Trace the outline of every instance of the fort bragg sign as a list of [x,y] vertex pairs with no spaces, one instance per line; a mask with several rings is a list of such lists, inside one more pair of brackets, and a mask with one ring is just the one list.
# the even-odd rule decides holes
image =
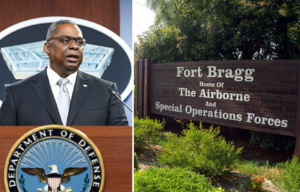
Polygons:
[[50,125],[36,128],[23,135],[15,144],[8,155],[5,166],[4,180],[6,191],[9,192],[23,191],[21,192],[38,191],[46,192],[51,191],[63,192],[78,191],[88,191],[95,192],[102,191],[104,184],[104,170],[103,161],[100,153],[96,146],[81,132],[73,128],[57,125]]
[[[139,113],[148,109],[148,115],[153,114],[189,119],[220,125],[292,136],[296,136],[297,132],[299,112],[299,66],[300,62],[295,60],[257,61],[210,61],[178,63],[168,63],[150,64],[148,60],[144,60],[141,66],[145,68],[144,74],[143,89],[148,91],[140,94],[139,89],[141,86],[140,76],[136,77],[138,81],[137,98],[137,105],[143,104],[143,108],[137,107]],[[148,101],[140,101],[141,96]],[[136,71],[139,75],[140,68]]]

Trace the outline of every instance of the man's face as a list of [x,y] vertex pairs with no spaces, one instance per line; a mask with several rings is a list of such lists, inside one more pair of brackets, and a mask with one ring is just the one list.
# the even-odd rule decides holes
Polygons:
[[[73,73],[77,71],[79,67],[82,62],[83,56],[83,48],[81,48],[77,45],[75,40],[74,39],[70,45],[63,45],[63,43],[58,39],[52,39],[44,44],[44,52],[49,55],[50,65],[51,68],[59,75],[64,78]],[[59,37],[65,35],[76,38],[79,37],[83,38],[82,32],[81,31],[78,27],[78,26],[71,24],[61,24],[57,26],[57,31],[53,34],[51,38]]]

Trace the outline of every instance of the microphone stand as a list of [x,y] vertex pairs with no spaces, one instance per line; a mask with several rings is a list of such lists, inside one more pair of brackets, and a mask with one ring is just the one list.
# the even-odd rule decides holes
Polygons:
[[130,109],[130,108],[126,103],[122,101],[120,97],[116,94],[116,91],[109,87],[108,89],[110,93],[117,97],[132,113],[132,109]]

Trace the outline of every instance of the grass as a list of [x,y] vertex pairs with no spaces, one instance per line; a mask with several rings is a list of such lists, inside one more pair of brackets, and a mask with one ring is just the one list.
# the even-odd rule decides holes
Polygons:
[[272,181],[272,183],[274,183],[280,181],[280,172],[283,171],[282,167],[282,163],[272,165],[271,166],[267,160],[241,160],[236,166],[233,170],[238,172],[253,176],[262,176],[267,179]]

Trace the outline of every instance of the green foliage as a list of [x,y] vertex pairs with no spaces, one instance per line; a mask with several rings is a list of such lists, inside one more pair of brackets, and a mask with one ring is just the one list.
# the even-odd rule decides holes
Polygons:
[[251,136],[250,140],[250,144],[259,144],[260,147],[264,149],[272,150],[276,150],[278,151],[283,150],[287,150],[295,148],[296,138],[282,135],[278,135],[274,134],[260,132],[250,131]]
[[155,119],[156,120],[152,120],[148,117],[145,119],[140,119],[137,117],[135,117],[134,120],[134,147],[137,149],[141,149],[145,148],[146,145],[151,143],[155,143],[156,140],[163,135],[161,132],[162,128],[163,129],[165,122],[161,122]]
[[300,54],[300,13],[299,11],[300,5],[297,0],[281,1],[273,1],[269,0],[263,1],[233,0],[161,0],[148,0],[151,7],[155,10],[157,15],[166,26],[161,26],[157,25],[140,37],[138,42],[135,47],[136,59],[143,59],[148,58],[160,62],[197,61],[202,60],[233,60],[242,59],[246,60],[253,59],[298,59]]
[[150,8],[156,12],[156,19],[155,23],[157,24],[161,23],[162,24],[171,25],[174,19],[180,13],[177,4],[178,6],[178,0],[147,0],[147,4]]
[[248,179],[244,185],[244,188],[247,190],[261,192],[265,191],[264,190],[262,187],[262,185],[264,181],[264,177],[262,176],[253,176],[249,178]]
[[278,184],[279,184],[279,187],[287,191],[291,192],[295,192],[300,190],[300,163],[298,162],[298,158],[295,156],[293,156],[292,160],[284,163],[284,168],[280,175],[281,178]]
[[189,129],[183,131],[183,136],[178,137],[173,135],[169,135],[168,140],[166,144],[164,152],[159,156],[158,161],[163,165],[168,165],[172,167],[178,167],[187,168],[193,171],[200,172],[208,176],[221,175],[224,169],[229,169],[233,165],[238,162],[238,155],[241,151],[242,148],[235,149],[234,145],[231,141],[227,143],[223,137],[219,136],[220,130],[217,128],[210,127],[209,129],[203,129],[201,123],[199,128],[191,122],[188,126]]
[[270,165],[268,161],[259,160],[261,161],[255,160],[251,160],[247,161],[245,160],[241,160],[234,169],[235,170],[242,173],[249,175],[260,175],[267,179],[274,181],[276,181],[280,180],[280,174],[281,166],[276,164],[272,165]]
[[28,192],[26,188],[25,187],[25,179],[22,173],[21,176],[19,180],[20,186],[20,187],[23,191],[24,192]]
[[135,152],[134,154],[134,171],[138,171],[139,169],[138,163],[139,164],[138,158]]
[[216,188],[212,186],[208,179],[201,175],[186,169],[176,168],[172,169],[164,168],[158,168],[150,167],[144,172],[138,172],[134,174],[134,191],[136,192],[141,191],[145,192],[160,191],[165,191],[172,192],[174,191],[179,192],[194,191],[198,191],[209,192],[207,191],[216,192],[223,192],[224,190],[220,188]]
[[166,62],[179,61],[181,56],[178,49],[176,47],[178,42],[177,41],[179,30],[173,27],[161,27],[153,26],[149,31],[145,32],[142,36],[138,36],[138,38],[139,44],[135,44],[135,60],[138,60],[142,58],[156,59],[158,61],[162,62]]
[[80,190],[80,192],[85,192],[86,190],[89,186],[90,179],[89,178],[87,173],[84,179],[83,189]]
[[178,135],[175,133],[170,132],[166,131],[168,132],[163,132],[162,136],[160,138],[157,142],[157,145],[162,146],[164,146],[168,143],[169,139],[167,139],[171,137],[175,137]]

